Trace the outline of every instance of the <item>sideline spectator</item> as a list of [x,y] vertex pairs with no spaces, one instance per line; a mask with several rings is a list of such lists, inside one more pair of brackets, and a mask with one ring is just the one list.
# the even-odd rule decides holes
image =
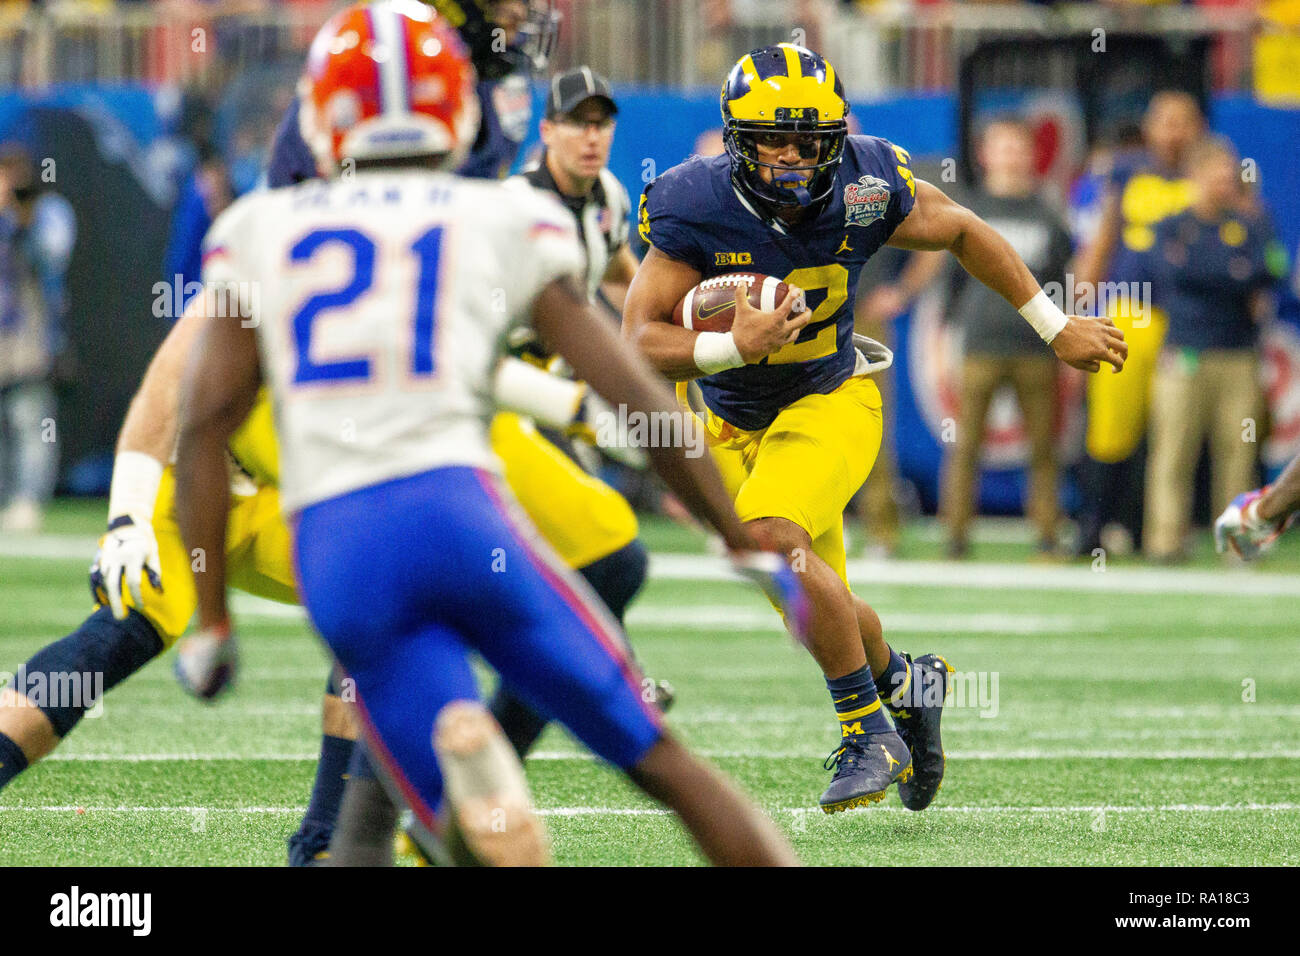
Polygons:
[[[1137,297],[1119,293],[1096,303],[1098,314],[1107,314],[1125,334],[1130,354],[1120,374],[1105,373],[1088,377],[1086,455],[1079,468],[1080,512],[1078,554],[1090,558],[1102,545],[1103,530],[1107,530],[1107,549],[1125,551],[1141,540],[1144,453],[1140,447],[1147,428],[1150,387],[1165,330],[1164,312]],[[1204,133],[1204,118],[1196,99],[1186,92],[1167,90],[1152,95],[1142,122],[1143,149],[1116,155],[1096,240],[1080,256],[1076,265],[1075,288],[1099,290],[1103,281],[1129,287],[1144,273],[1144,258],[1154,241],[1156,223],[1187,209],[1193,192],[1183,173],[1187,151]]]
[[1188,210],[1159,223],[1150,259],[1154,301],[1168,315],[1168,330],[1155,375],[1150,436],[1151,456],[1146,485],[1146,555],[1164,563],[1182,558],[1192,501],[1192,483],[1202,443],[1209,437],[1214,510],[1223,508],[1240,489],[1254,486],[1257,444],[1256,428],[1263,402],[1259,379],[1258,324],[1268,313],[1270,289],[1286,275],[1286,254],[1274,239],[1269,221],[1244,194],[1236,151],[1226,139],[1213,137],[1196,146],[1189,157],[1188,173],[1198,196]]
[[[945,460],[941,512],[947,525],[949,557],[962,558],[969,553],[968,532],[973,513],[985,423],[990,404],[999,387],[1008,382],[1014,389],[1021,409],[1030,450],[1028,495],[1025,510],[1036,529],[1040,554],[1055,553],[1058,518],[1058,465],[1054,442],[1058,364],[1053,352],[1019,314],[994,292],[967,275],[956,298],[954,315],[963,329],[963,356],[956,440]],[[1063,221],[1038,193],[1032,128],[1015,118],[990,121],[981,134],[976,157],[984,175],[982,186],[963,199],[964,203],[1008,240],[1042,285],[1062,283],[1071,252],[1071,239]]]
[[[902,547],[902,516],[898,496],[900,482],[894,447],[893,425],[895,368],[889,368],[872,376],[881,393],[886,417],[886,429],[876,461],[858,496],[858,511],[867,540],[865,554],[876,559],[898,557]],[[899,250],[882,249],[877,258],[903,258],[903,264],[894,280],[876,283],[869,291],[861,292],[855,305],[855,331],[893,348],[895,339],[893,323],[943,271],[949,261],[947,252],[926,251],[903,253]],[[861,281],[858,289],[863,290],[867,284]]]
[[[210,144],[200,144],[198,165],[182,189],[174,208],[168,245],[164,254],[164,281],[183,290],[196,289],[201,279],[202,239],[216,217],[233,202],[235,195],[228,168],[220,154]],[[180,304],[182,309],[191,296],[187,291]],[[181,317],[178,313],[170,318],[174,321]]]
[[19,146],[0,146],[0,419],[0,487],[9,500],[0,517],[0,531],[29,534],[38,531],[57,476],[56,403],[52,382],[55,361],[63,344],[62,318],[66,308],[65,276],[76,236],[75,218],[70,203],[55,193],[43,190],[31,156]]

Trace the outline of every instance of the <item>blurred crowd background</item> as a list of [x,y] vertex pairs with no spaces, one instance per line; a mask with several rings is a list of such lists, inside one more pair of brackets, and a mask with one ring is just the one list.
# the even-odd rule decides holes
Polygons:
[[[1068,310],[1108,313],[1127,329],[1136,353],[1123,374],[1086,379],[1061,368],[1013,310],[973,282],[945,255],[884,252],[873,260],[856,307],[860,329],[895,348],[896,366],[883,378],[889,418],[880,461],[858,500],[857,545],[881,555],[899,554],[909,516],[938,513],[948,554],[966,556],[976,514],[1023,515],[1043,556],[1140,550],[1157,562],[1181,560],[1189,531],[1300,453],[1300,165],[1300,1],[1202,0],[1198,2],[1012,3],[901,0],[555,0],[563,23],[551,70],[586,64],[611,79],[620,108],[610,167],[635,198],[647,180],[692,154],[721,151],[716,86],[741,53],[787,39],[826,54],[845,82],[855,130],[883,136],[911,150],[917,172],[972,207],[1010,239],[1044,284],[1055,283]],[[121,416],[151,354],[197,282],[199,241],[211,220],[239,194],[258,187],[272,133],[288,105],[309,39],[339,3],[328,0],[8,0],[0,9],[0,528],[35,531],[51,494],[104,494]],[[524,118],[522,162],[534,154],[544,76],[496,106]],[[637,493],[643,508],[661,507],[662,495]],[[612,480],[643,487],[607,463]]]

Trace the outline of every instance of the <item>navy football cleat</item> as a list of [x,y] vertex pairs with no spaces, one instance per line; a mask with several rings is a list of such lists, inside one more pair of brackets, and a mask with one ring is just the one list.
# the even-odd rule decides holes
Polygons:
[[820,807],[828,814],[847,810],[877,802],[883,799],[890,784],[896,781],[901,784],[912,776],[911,756],[901,737],[894,731],[845,738],[841,747],[827,758],[824,768],[836,770],[831,783],[820,799]]
[[304,822],[300,827],[288,840],[288,866],[293,867],[313,867],[322,865],[329,858],[329,847],[333,831],[332,826]]
[[903,710],[894,712],[894,725],[911,753],[913,773],[909,780],[899,782],[899,797],[908,810],[919,811],[928,807],[941,787],[946,765],[946,755],[943,750],[940,735],[940,720],[953,669],[946,659],[936,654],[928,654],[909,661],[913,669],[913,683]]

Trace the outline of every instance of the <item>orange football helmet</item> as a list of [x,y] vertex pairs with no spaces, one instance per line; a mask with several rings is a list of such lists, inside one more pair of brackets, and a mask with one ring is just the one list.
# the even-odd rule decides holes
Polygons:
[[438,154],[443,157],[439,168],[458,168],[467,156],[479,129],[480,107],[475,90],[476,76],[459,34],[429,6],[416,0],[382,0],[350,6],[331,18],[314,38],[299,87],[301,131],[323,173],[333,174],[345,159],[384,159]]

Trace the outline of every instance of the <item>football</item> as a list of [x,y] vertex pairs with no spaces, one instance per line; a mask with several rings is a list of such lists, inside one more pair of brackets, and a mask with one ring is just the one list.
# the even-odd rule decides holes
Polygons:
[[[735,293],[738,285],[749,285],[748,299],[752,306],[764,310],[774,309],[789,293],[786,283],[774,277],[755,272],[737,272],[709,278],[690,289],[674,309],[672,322],[687,329],[704,332],[725,332],[731,330],[735,312]],[[802,303],[797,303],[792,314],[803,312]]]

